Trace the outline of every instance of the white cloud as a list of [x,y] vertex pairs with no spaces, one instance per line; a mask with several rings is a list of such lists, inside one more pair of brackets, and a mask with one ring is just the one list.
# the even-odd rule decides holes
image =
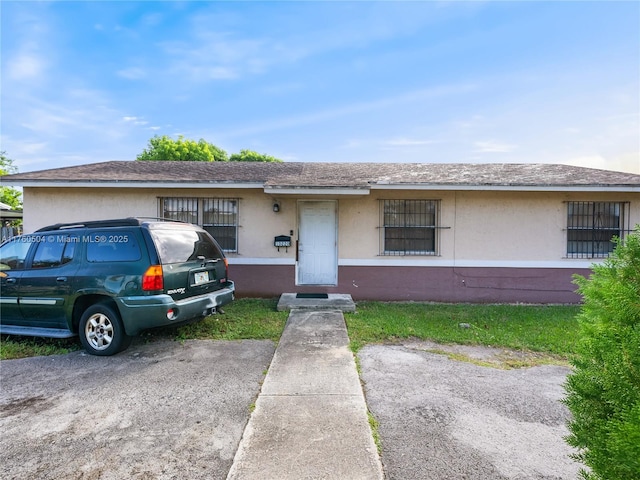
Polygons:
[[12,142],[11,138],[5,137],[2,140],[2,145],[11,145],[10,154],[12,158],[20,159],[26,157],[37,156],[41,156],[48,153],[49,145],[47,142]]
[[284,129],[323,122],[352,115],[385,110],[405,104],[415,104],[419,102],[428,102],[463,94],[471,92],[475,89],[475,85],[465,84],[454,84],[414,90],[401,94],[364,101],[340,105],[332,108],[276,119],[268,119],[259,124],[246,126],[234,131],[226,132],[225,136],[240,136]]
[[41,57],[34,53],[20,53],[8,61],[7,70],[8,77],[14,80],[22,81],[26,80],[37,79],[41,77],[46,67],[46,62]]
[[475,151],[479,153],[507,153],[512,151],[516,149],[516,145],[489,140],[487,141],[478,141],[474,143]]
[[141,24],[147,27],[153,27],[158,25],[163,22],[164,17],[162,14],[158,13],[151,13],[153,14],[148,14],[143,16],[141,20]]
[[189,79],[197,82],[215,80],[226,80],[239,78],[248,73],[259,73],[263,70],[269,56],[269,47],[265,48],[260,41],[252,40],[234,39],[227,35],[213,34],[208,32],[197,35],[192,39],[186,42],[164,42],[159,45],[165,50],[165,54],[172,60],[167,70],[181,77],[183,81]]
[[36,134],[51,136],[58,136],[68,127],[77,127],[80,122],[74,121],[72,113],[77,116],[77,112],[64,111],[62,108],[51,105],[49,106],[43,106],[40,108],[31,106],[26,108],[22,117],[19,122],[20,126]]
[[215,80],[226,80],[235,79],[240,76],[238,70],[232,67],[224,66],[210,66],[212,67],[198,68],[192,68],[191,70],[196,77],[202,77],[206,79]]
[[132,116],[125,116],[121,119],[125,122],[130,123],[137,126],[143,126],[148,124],[149,122],[138,117]]
[[[237,13],[222,13],[218,7],[200,10],[190,18],[183,36],[173,40],[158,43],[170,60],[168,71],[195,81],[226,80],[262,74],[280,66],[293,64],[335,52],[344,52],[350,49],[364,51],[373,45],[399,37],[409,37],[428,25],[435,23],[442,16],[434,6],[404,4],[391,6],[383,4],[364,4],[355,6],[338,2],[328,6],[320,2],[312,7],[306,6],[300,10],[294,7],[278,13],[270,12],[270,22],[255,29],[247,31],[243,28],[250,20],[241,18]],[[460,13],[448,12],[446,18]]]
[[359,148],[366,144],[367,142],[360,139],[349,139],[339,148],[350,149]]
[[640,174],[640,156],[636,153],[627,153],[614,158],[609,158],[599,155],[584,156],[571,158],[563,162],[565,164],[590,168],[619,171],[631,173]]
[[38,13],[38,8],[29,6],[21,8],[13,4],[6,11],[3,7],[2,36],[2,70],[3,80],[15,80],[19,82],[39,80],[43,81],[43,76],[55,56],[55,42],[57,38],[50,24],[49,19],[41,17]]
[[137,67],[132,67],[123,69],[117,71],[117,75],[123,78],[134,80],[139,80],[147,77],[147,73],[144,69]]
[[473,114],[468,117],[452,122],[452,126],[455,128],[458,128],[462,130],[469,130],[481,128],[486,126],[490,121],[483,115],[477,114]]
[[435,141],[431,140],[416,139],[402,138],[394,138],[396,139],[387,140],[380,143],[384,146],[399,147],[408,147],[429,145],[435,143]]

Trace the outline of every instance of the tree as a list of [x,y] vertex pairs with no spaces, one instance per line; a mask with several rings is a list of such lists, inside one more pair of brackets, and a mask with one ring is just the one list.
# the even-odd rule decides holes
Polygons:
[[[21,193],[19,190],[9,187],[0,187],[0,202],[7,204],[13,209],[18,210],[22,208]],[[16,173],[18,170],[13,163],[13,160],[6,156],[6,152],[2,151],[0,154],[0,176]]]
[[197,142],[193,140],[183,138],[183,136],[179,136],[177,140],[173,140],[168,136],[164,135],[162,136],[155,136],[149,140],[148,148],[144,149],[142,153],[137,156],[136,160],[143,161],[202,161],[206,162],[219,161],[268,162],[283,162],[281,160],[269,155],[261,154],[251,150],[245,149],[241,150],[240,153],[234,154],[229,158],[226,151],[202,139]]
[[201,161],[205,162],[220,161],[229,161],[227,152],[212,144],[201,139],[197,142],[189,139],[185,139],[180,135],[176,141],[165,135],[163,136],[155,136],[149,140],[148,148],[143,150],[143,152],[137,156],[136,160],[143,161]]
[[585,479],[612,480],[640,479],[640,226],[636,226],[634,233],[626,237],[624,243],[618,242],[613,254],[603,264],[595,265],[590,279],[577,275],[573,277],[584,300],[578,317],[582,336],[577,346],[577,354],[572,361],[574,368],[566,383],[567,396],[565,402],[572,414],[567,442],[579,450],[576,458],[591,469],[580,473]]
[[231,154],[230,161],[260,162],[281,162],[283,161],[272,156],[265,154],[261,154],[257,152],[250,150],[246,149],[242,149],[239,153]]

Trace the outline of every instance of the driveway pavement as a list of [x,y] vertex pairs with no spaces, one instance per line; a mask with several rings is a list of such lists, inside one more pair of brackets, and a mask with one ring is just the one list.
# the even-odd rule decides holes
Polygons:
[[379,432],[382,439],[382,460],[387,479],[438,480],[469,479],[477,480],[576,479],[580,466],[570,459],[571,449],[562,438],[569,433],[565,425],[570,415],[560,399],[564,396],[563,384],[570,369],[560,366],[543,366],[508,370],[450,359],[442,350],[482,362],[499,364],[504,351],[481,347],[448,347],[426,342],[409,342],[404,345],[386,346],[375,345],[367,346],[360,351],[359,356],[368,408],[379,422]]
[[[162,342],[135,345],[118,356],[103,358],[76,352],[67,355],[6,361],[0,362],[0,479],[226,479],[276,348],[272,341],[206,341]],[[560,401],[568,368],[551,366],[505,371],[453,360],[444,355],[427,352],[438,346],[416,342],[402,345],[364,347],[358,355],[368,408],[377,417],[382,443],[382,461],[387,479],[477,479],[576,479],[579,466],[567,458],[571,452],[563,441],[568,413]],[[335,478],[325,472],[304,478]],[[462,352],[473,357],[478,350]],[[325,350],[336,358],[333,348]],[[270,457],[261,459],[268,465]]]
[[275,349],[275,343],[268,341],[197,341],[175,342],[162,341],[150,344],[135,344],[121,354],[111,357],[97,357],[78,352],[60,356],[40,357],[0,362],[0,478],[17,480],[78,479],[88,480],[157,479],[225,479],[231,466],[246,423]]

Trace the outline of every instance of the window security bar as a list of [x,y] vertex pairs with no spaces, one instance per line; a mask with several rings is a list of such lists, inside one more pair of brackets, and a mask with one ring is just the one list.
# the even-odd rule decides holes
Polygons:
[[225,252],[238,252],[238,212],[239,198],[208,198],[186,197],[168,197],[159,199],[160,214],[164,218],[186,222],[202,226],[207,231],[216,239]]
[[439,249],[439,236],[436,232],[441,228],[438,224],[440,200],[381,200],[380,255],[392,256],[415,255],[436,255]]
[[574,258],[589,258],[608,257],[615,247],[614,238],[624,239],[631,231],[630,227],[629,202],[596,202],[572,201],[567,203],[567,257]]

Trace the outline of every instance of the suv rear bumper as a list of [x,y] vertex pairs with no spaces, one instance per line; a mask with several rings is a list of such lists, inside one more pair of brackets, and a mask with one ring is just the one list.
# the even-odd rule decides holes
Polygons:
[[[138,335],[142,330],[187,322],[191,320],[203,317],[215,312],[218,307],[231,303],[234,299],[235,285],[229,280],[222,289],[202,295],[191,297],[176,301],[170,295],[164,294],[149,296],[118,297],[114,298],[117,303],[127,335]],[[170,310],[174,312],[170,319],[167,314]]]

